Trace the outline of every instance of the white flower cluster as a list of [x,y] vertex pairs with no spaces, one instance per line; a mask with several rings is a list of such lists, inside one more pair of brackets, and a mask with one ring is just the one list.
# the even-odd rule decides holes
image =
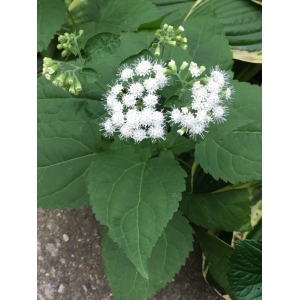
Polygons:
[[110,89],[105,96],[106,104],[106,108],[110,116],[104,122],[100,124],[105,136],[110,136],[118,132],[121,139],[133,138],[136,143],[140,142],[145,139],[149,138],[153,140],[165,139],[165,118],[162,111],[157,110],[157,105],[159,100],[159,96],[156,92],[164,87],[168,82],[168,78],[164,71],[164,67],[163,63],[142,57],[131,65],[124,65],[119,69],[117,82]]
[[[195,138],[198,134],[203,138],[203,133],[208,131],[204,130],[209,126],[210,122],[220,123],[224,121],[226,116],[228,113],[228,109],[226,105],[230,100],[233,92],[233,87],[229,86],[228,80],[228,76],[225,71],[220,70],[218,66],[217,66],[211,70],[210,75],[205,78],[205,83],[201,84],[200,80],[196,80],[191,90],[192,94],[192,100],[189,106],[183,107],[180,109],[175,107],[170,114],[170,121],[174,124],[179,124],[182,128],[177,132],[181,135],[186,132],[190,137]],[[196,78],[200,76],[203,71],[203,67],[198,67],[196,63],[191,62],[189,69],[191,76]]]

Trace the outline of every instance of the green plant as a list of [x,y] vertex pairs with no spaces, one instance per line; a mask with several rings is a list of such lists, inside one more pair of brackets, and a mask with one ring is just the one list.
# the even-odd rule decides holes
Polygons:
[[115,299],[146,299],[166,285],[180,269],[192,248],[195,236],[204,255],[203,275],[222,295],[236,299],[261,299],[261,129],[261,91],[259,74],[261,70],[261,8],[259,4],[244,0],[222,0],[174,2],[168,1],[132,0],[124,2],[115,0],[98,0],[65,2],[40,0],[38,4],[38,51],[40,55],[38,86],[38,206],[46,209],[73,208],[84,205],[92,207],[98,221],[107,227],[102,239],[103,257],[109,283]]

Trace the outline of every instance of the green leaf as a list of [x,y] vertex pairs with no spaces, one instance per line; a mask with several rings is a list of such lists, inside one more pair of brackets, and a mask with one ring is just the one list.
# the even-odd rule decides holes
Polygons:
[[79,73],[78,75],[79,79],[80,82],[85,84],[89,84],[93,83],[98,80],[99,76],[97,72],[93,69],[91,68],[83,68]]
[[198,64],[206,67],[207,71],[212,67],[218,65],[223,70],[230,70],[233,64],[232,55],[228,41],[223,30],[222,24],[217,17],[208,15],[198,18],[189,19],[184,23],[185,33],[188,42],[188,50],[194,62]]
[[[217,139],[206,139],[195,146],[195,160],[199,163],[205,172],[209,173],[216,179],[221,179],[234,184],[256,180],[260,180],[262,176],[262,101],[261,88],[257,86],[246,83],[240,83],[233,81],[233,85],[235,89],[235,93],[232,106],[236,111],[244,116],[247,120],[252,119],[253,121],[248,124],[237,129],[232,132]],[[226,122],[218,125],[221,129]]]
[[232,190],[225,192],[212,193],[203,195],[189,194],[183,193],[183,199],[186,203],[186,211],[188,219],[197,225],[210,229],[218,229],[228,231],[248,231],[252,229],[250,216],[251,212],[251,203],[249,199],[249,192],[245,189],[239,189],[235,190]]
[[88,192],[90,195],[90,201],[97,219],[100,223],[108,226],[110,236],[126,253],[129,258],[136,267],[143,277],[148,278],[147,263],[153,246],[178,207],[181,199],[181,193],[185,188],[184,176],[186,177],[185,171],[178,165],[177,161],[167,158],[154,158],[147,161],[142,161],[133,151],[117,150],[104,153],[100,158],[91,165],[88,177]]
[[122,62],[127,58],[140,52],[144,49],[147,49],[151,44],[154,31],[145,30],[137,33],[129,32],[120,34],[119,41],[120,42],[116,43],[115,34],[111,39],[112,42],[107,43],[103,42],[103,48],[111,49],[108,51],[101,51],[101,36],[103,35],[107,38],[107,33],[97,35],[97,46],[100,50],[98,51],[94,51],[88,58],[89,62],[84,67],[90,67],[94,69],[99,73],[101,82],[106,85],[111,84],[116,78],[117,69]]
[[229,291],[229,285],[226,277],[226,273],[228,262],[228,260],[234,249],[227,244],[218,238],[212,235],[205,232],[200,228],[196,233],[196,235],[200,243],[201,249],[207,260],[209,264],[209,271],[215,280],[225,291]]
[[150,0],[129,0],[125,1],[113,0],[109,0],[107,4],[104,6],[100,12],[100,18],[101,22],[109,25],[114,32],[129,31],[137,31],[139,26],[144,23],[148,23],[156,20],[160,17],[157,9],[154,4],[152,4]]
[[100,102],[87,97],[89,93],[82,91],[80,94],[84,97],[73,98],[69,93],[64,91],[60,88],[53,85],[42,76],[38,81],[38,163],[38,206],[46,209],[67,208],[72,208],[88,204],[88,199],[86,183],[87,169],[92,162],[98,155],[102,148],[101,135],[99,131],[98,119],[104,112],[103,106]]
[[181,215],[180,211],[176,212],[163,231],[157,242],[154,246],[148,264],[148,269],[149,279],[143,278],[128,258],[124,251],[115,244],[110,238],[106,231],[104,231],[102,242],[102,253],[109,284],[112,290],[114,298],[118,300],[128,299],[133,300],[146,300],[166,285],[166,283],[171,281],[175,274],[178,273],[181,267],[184,263],[189,253],[193,248],[193,230],[190,226],[185,218]]
[[156,6],[160,14],[160,15],[165,17],[163,22],[176,27],[183,25],[184,27],[184,19],[187,14],[193,6],[195,2],[196,1],[192,1],[172,0],[174,1],[166,0],[152,0],[152,2],[157,5]]
[[50,0],[52,1],[44,0],[38,0],[37,5],[37,51],[40,52],[45,49],[46,49],[52,38],[53,38],[56,31],[59,30],[64,21],[66,17],[66,8],[62,0]]
[[252,240],[239,240],[234,250],[229,259],[228,263],[228,267],[227,276],[230,287],[229,294],[233,300],[258,300],[262,299],[262,241]]
[[[216,15],[222,24],[227,38],[233,51],[244,51],[249,54],[255,54],[260,55],[262,50],[262,8],[259,6],[249,1],[225,0],[212,0],[208,1],[205,1],[196,7],[190,17],[191,20],[200,19],[208,15]],[[252,62],[249,59],[241,59]]]

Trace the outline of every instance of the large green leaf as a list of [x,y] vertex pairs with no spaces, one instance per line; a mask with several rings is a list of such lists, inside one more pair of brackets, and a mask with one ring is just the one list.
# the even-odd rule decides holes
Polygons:
[[230,70],[233,64],[232,55],[228,41],[226,37],[221,23],[218,18],[212,15],[208,15],[200,18],[195,18],[187,20],[184,24],[185,31],[184,32],[187,38],[188,42],[188,50],[194,62],[195,62],[199,65],[203,65],[208,69],[217,65],[223,70]]
[[154,246],[148,264],[148,269],[149,279],[143,278],[129,259],[125,253],[117,244],[112,241],[105,230],[102,240],[102,253],[109,284],[112,290],[114,298],[118,300],[128,299],[133,300],[146,300],[155,293],[166,285],[166,283],[171,281],[174,276],[178,272],[185,261],[189,253],[193,248],[193,230],[190,226],[185,218],[181,215],[180,211],[176,212],[163,231],[157,242]]
[[247,189],[242,189],[238,190],[229,190],[231,191],[213,193],[202,195],[189,194],[183,193],[183,199],[186,203],[187,216],[194,224],[210,229],[218,229],[228,231],[248,231],[252,229],[250,216],[251,212],[249,196]]
[[117,150],[104,153],[91,165],[88,176],[88,192],[90,195],[90,201],[96,216],[100,223],[108,226],[110,236],[126,253],[143,277],[148,278],[147,263],[153,246],[178,207],[181,199],[181,193],[185,188],[184,176],[186,178],[186,173],[178,164],[175,160],[161,157],[142,161],[139,156],[132,151]]
[[101,137],[99,130],[98,119],[104,112],[102,104],[93,98],[97,96],[92,93],[82,91],[76,99],[60,88],[53,85],[42,76],[38,80],[38,178],[38,206],[48,209],[65,208],[72,208],[88,204],[88,199],[86,183],[87,169],[94,159],[98,156],[102,146]]
[[86,67],[90,67],[96,70],[100,75],[100,81],[105,84],[111,84],[116,78],[116,74],[119,64],[129,57],[136,54],[149,47],[154,37],[154,31],[144,30],[137,33],[129,32],[118,34],[101,33],[94,36],[87,42],[87,51],[91,53],[88,59],[89,61],[86,65]]
[[109,25],[114,32],[129,31],[137,31],[139,26],[144,23],[148,23],[156,20],[160,17],[157,9],[154,4],[152,4],[150,0],[128,0],[124,1],[114,0],[109,0],[105,6],[101,9],[100,14],[100,22]]
[[229,259],[228,266],[227,276],[230,287],[229,293],[232,299],[233,300],[262,300],[262,241],[254,240],[239,240],[234,250]]
[[226,277],[226,272],[228,265],[228,260],[234,249],[215,236],[211,235],[212,234],[207,233],[200,228],[196,233],[199,242],[201,247],[201,249],[207,260],[209,264],[209,271],[211,275],[212,275],[214,279],[225,291],[229,291],[229,286],[228,281]]
[[238,0],[210,0],[208,1],[203,1],[197,6],[195,8],[190,16],[191,20],[194,20],[209,15],[216,15],[222,24],[227,38],[234,54],[234,58],[252,62],[261,62],[262,40],[262,8],[250,1]]
[[[262,101],[261,88],[247,83],[241,83],[233,81],[233,85],[235,89],[233,108],[235,109],[247,119],[252,119],[253,121],[247,125],[243,126],[232,132],[217,139],[206,139],[195,146],[195,159],[207,173],[209,173],[216,179],[220,178],[225,181],[228,181],[234,184],[256,180],[260,180],[262,176]],[[226,122],[218,125],[222,127]]]
[[66,8],[63,1],[59,0],[38,0],[37,5],[37,51],[40,52],[45,49],[46,49],[52,38],[53,38],[56,31],[59,30],[64,21],[66,17]]
[[157,8],[159,11],[160,15],[164,17],[164,23],[177,27],[181,25],[183,25],[184,19],[187,14],[193,6],[195,2],[195,1],[188,0],[182,1],[184,0],[152,0],[153,3],[156,4]]

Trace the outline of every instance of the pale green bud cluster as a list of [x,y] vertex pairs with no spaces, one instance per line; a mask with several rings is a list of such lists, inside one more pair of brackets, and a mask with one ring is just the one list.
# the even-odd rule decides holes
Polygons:
[[58,38],[59,43],[60,42],[57,46],[57,49],[61,50],[62,49],[64,50],[61,52],[61,56],[64,57],[70,54],[71,51],[70,50],[72,46],[77,45],[79,41],[78,40],[84,32],[83,30],[79,30],[79,35],[76,35],[76,31],[75,33],[68,34],[70,33],[65,33],[64,35],[60,35]]
[[62,73],[60,69],[62,65],[62,63],[61,62],[52,60],[51,58],[46,57],[44,58],[43,69],[43,73],[42,73],[45,77],[46,79],[51,80],[54,85],[60,87],[64,90],[68,91],[74,95],[78,95],[82,88],[81,84],[77,78],[75,74],[76,70],[68,70],[63,72]]
[[43,75],[47,78],[45,79],[51,80],[55,78],[56,76],[56,74],[60,66],[60,63],[51,59],[52,58],[45,57],[43,61],[43,65],[42,74]]
[[174,46],[178,45],[181,48],[185,50],[187,49],[187,40],[186,38],[181,36],[181,34],[184,30],[185,29],[181,26],[180,26],[175,30],[172,25],[164,24],[163,28],[156,31],[155,36],[158,39],[151,46],[155,48],[155,52],[154,55],[160,55],[161,51],[161,47],[165,44],[172,45],[170,46]]

